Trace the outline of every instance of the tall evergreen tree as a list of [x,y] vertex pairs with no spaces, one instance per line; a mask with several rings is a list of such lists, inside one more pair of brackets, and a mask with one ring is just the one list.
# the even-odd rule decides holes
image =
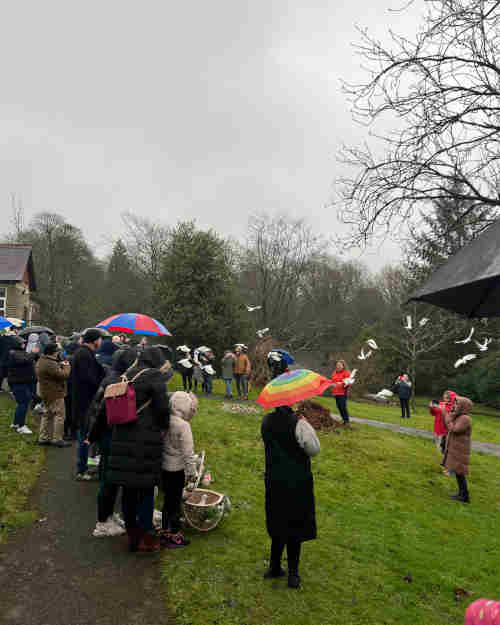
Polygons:
[[175,337],[176,344],[186,343],[194,347],[204,344],[211,346],[220,356],[224,349],[232,346],[235,342],[246,340],[247,329],[244,314],[244,307],[239,298],[233,268],[230,263],[230,249],[227,242],[212,230],[204,231],[197,228],[193,222],[181,222],[171,231],[168,246],[163,256],[161,274],[156,290],[156,301],[159,319],[163,321]]
[[149,300],[148,289],[144,280],[142,280],[136,267],[132,262],[126,248],[121,239],[118,239],[114,245],[107,269],[106,276],[106,289],[104,298],[106,309],[106,314],[111,315],[126,312],[141,312],[146,313],[150,311],[144,309],[144,304],[145,300]]

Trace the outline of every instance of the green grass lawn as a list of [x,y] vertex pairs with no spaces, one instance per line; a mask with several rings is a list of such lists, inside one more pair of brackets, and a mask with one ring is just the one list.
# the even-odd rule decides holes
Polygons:
[[[178,625],[334,625],[439,625],[462,622],[466,605],[479,597],[498,598],[498,567],[500,506],[499,459],[473,453],[470,485],[472,505],[457,504],[447,498],[457,490],[455,480],[440,475],[439,457],[432,442],[360,426],[339,433],[321,434],[322,452],[313,461],[319,539],[304,544],[301,561],[302,586],[298,591],[287,589],[286,578],[265,581],[262,576],[268,561],[269,540],[265,531],[263,470],[264,456],[260,433],[261,412],[253,416],[222,411],[220,402],[202,399],[193,426],[196,448],[207,450],[207,466],[217,479],[212,488],[229,496],[234,510],[215,530],[204,534],[187,530],[192,543],[188,548],[166,552],[161,556],[166,599]],[[351,403],[352,414],[374,418],[361,404]],[[454,588],[470,590],[471,595],[464,602],[456,602]],[[379,418],[398,420],[396,410],[382,407]],[[173,391],[179,383],[177,378],[170,386]],[[413,582],[404,581],[410,573]]]
[[[20,435],[8,427],[13,420],[14,402],[5,394],[0,394],[0,538],[0,543],[5,540],[9,531],[33,521],[36,517],[36,512],[26,508],[28,496],[40,472],[44,457],[43,449],[35,445],[37,438],[35,434],[28,436]],[[30,419],[27,425],[32,425]],[[39,429],[32,428],[35,432]]]

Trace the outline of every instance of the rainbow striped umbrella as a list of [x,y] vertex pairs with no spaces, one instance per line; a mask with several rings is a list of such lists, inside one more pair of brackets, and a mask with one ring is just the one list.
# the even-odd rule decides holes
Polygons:
[[289,406],[317,395],[321,395],[328,387],[332,385],[332,381],[312,371],[305,369],[297,369],[283,374],[274,379],[265,386],[258,398],[257,401],[265,410],[282,406]]
[[105,329],[111,332],[120,332],[132,334],[136,334],[156,336],[171,336],[171,333],[158,321],[146,315],[135,313],[125,313],[112,316],[100,322],[96,327]]

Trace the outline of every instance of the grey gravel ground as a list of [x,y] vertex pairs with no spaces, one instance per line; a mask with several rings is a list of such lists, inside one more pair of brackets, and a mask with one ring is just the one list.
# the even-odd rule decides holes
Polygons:
[[39,509],[39,519],[46,519],[20,531],[0,548],[0,625],[163,625],[169,621],[160,583],[159,554],[129,554],[126,549],[126,537],[104,538],[92,538],[91,533],[95,525],[97,483],[74,482],[72,471],[72,449],[47,449],[47,466],[32,496],[33,504]]

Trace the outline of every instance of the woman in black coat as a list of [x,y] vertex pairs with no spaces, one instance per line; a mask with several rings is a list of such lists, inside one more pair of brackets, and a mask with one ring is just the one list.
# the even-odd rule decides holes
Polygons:
[[[138,417],[136,421],[113,427],[107,475],[107,482],[123,486],[122,503],[125,523],[129,539],[129,550],[134,551],[157,551],[160,547],[160,541],[138,526],[137,519],[140,504],[146,499],[153,502],[154,486],[161,483],[162,439],[162,431],[168,429],[170,413],[167,389],[167,375],[161,370],[166,361],[160,348],[146,346],[140,353],[138,363],[125,372],[129,381],[140,373],[133,385],[136,395]],[[151,506],[150,513],[152,527],[153,506]]]
[[292,588],[298,588],[300,584],[298,569],[302,542],[316,538],[315,506],[310,457],[320,452],[320,443],[311,425],[304,418],[298,418],[291,408],[284,406],[264,416],[261,428],[261,432],[265,448],[265,505],[267,530],[272,541],[271,546],[270,567],[263,577],[267,578],[282,577],[285,573],[281,567],[281,558],[286,544],[288,564],[288,585]]

